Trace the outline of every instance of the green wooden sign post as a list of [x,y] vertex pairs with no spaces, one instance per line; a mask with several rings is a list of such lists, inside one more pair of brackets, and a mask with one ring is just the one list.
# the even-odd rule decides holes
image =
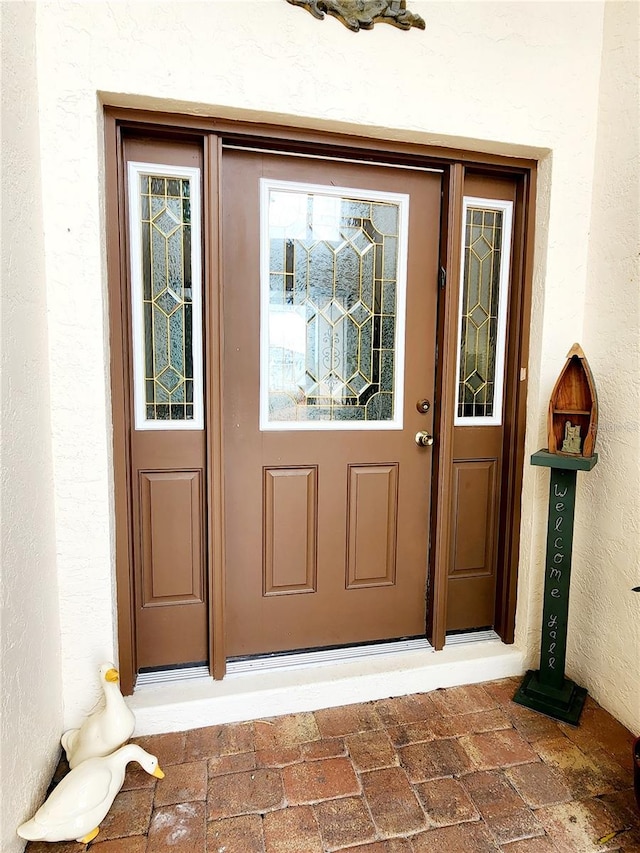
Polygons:
[[531,464],[550,468],[549,515],[548,524],[543,614],[540,657],[540,670],[528,671],[514,697],[515,702],[559,720],[577,725],[587,694],[586,690],[565,677],[566,646],[577,471],[591,471],[597,462],[597,454],[587,457],[558,455],[541,450],[531,456]]

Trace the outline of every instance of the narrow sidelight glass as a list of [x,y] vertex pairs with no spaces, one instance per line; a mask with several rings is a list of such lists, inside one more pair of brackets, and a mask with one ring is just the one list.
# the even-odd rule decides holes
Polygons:
[[163,166],[155,164],[129,163],[129,193],[131,256],[132,326],[133,333],[135,425],[137,429],[203,429],[200,198],[200,170],[195,168]]
[[502,400],[506,330],[506,317],[511,236],[512,202],[465,197],[463,206],[464,242],[461,269],[461,293],[459,325],[458,382],[457,388],[456,425],[500,425],[502,416]]

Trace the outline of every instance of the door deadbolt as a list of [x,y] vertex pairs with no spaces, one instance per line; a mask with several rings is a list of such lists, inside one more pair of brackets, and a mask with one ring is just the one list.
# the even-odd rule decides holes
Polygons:
[[434,442],[434,439],[432,435],[425,431],[420,431],[416,433],[415,440],[416,444],[421,447],[431,446]]
[[423,399],[416,402],[416,407],[417,411],[424,414],[428,412],[430,408],[430,401],[427,399]]

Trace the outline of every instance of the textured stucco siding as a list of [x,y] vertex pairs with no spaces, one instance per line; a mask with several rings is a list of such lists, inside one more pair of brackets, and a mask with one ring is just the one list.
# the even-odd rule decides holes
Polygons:
[[605,13],[599,114],[594,178],[583,343],[598,383],[600,414],[598,445],[599,463],[591,474],[580,478],[579,506],[575,558],[576,569],[571,598],[568,664],[578,680],[587,685],[595,699],[635,731],[640,733],[640,594],[631,591],[640,584],[640,90],[640,4],[633,2],[608,4]]
[[54,509],[50,414],[49,364],[40,173],[37,83],[35,57],[35,6],[7,2],[0,7],[2,31],[2,287],[1,316],[2,353],[1,370],[1,511],[2,515],[0,673],[0,851],[7,853],[22,850],[24,844],[15,833],[16,826],[30,815],[40,803],[57,760],[62,722],[62,699],[60,637],[54,529]]

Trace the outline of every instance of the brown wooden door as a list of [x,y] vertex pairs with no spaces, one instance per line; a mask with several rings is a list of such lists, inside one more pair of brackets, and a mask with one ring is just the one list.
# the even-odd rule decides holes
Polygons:
[[[228,657],[425,635],[432,448],[415,444],[418,431],[433,432],[432,408],[420,412],[421,400],[433,401],[441,174],[238,151],[224,151],[222,165],[226,540],[226,640]],[[264,350],[261,394],[261,241],[267,241],[262,273],[270,288],[262,300]],[[403,256],[406,260],[406,327],[397,338],[404,311],[400,304]],[[402,222],[407,222],[408,254],[402,247]],[[302,210],[302,221],[294,220],[293,210]],[[394,195],[407,195],[408,207]],[[261,232],[261,191],[264,207]]]
[[131,488],[136,659],[138,670],[206,662],[208,655],[208,621],[205,573],[205,444],[201,347],[193,348],[195,339],[202,340],[202,277],[200,273],[201,190],[203,157],[201,145],[125,138],[125,152],[129,271],[126,305],[129,356],[132,365],[130,439]]

